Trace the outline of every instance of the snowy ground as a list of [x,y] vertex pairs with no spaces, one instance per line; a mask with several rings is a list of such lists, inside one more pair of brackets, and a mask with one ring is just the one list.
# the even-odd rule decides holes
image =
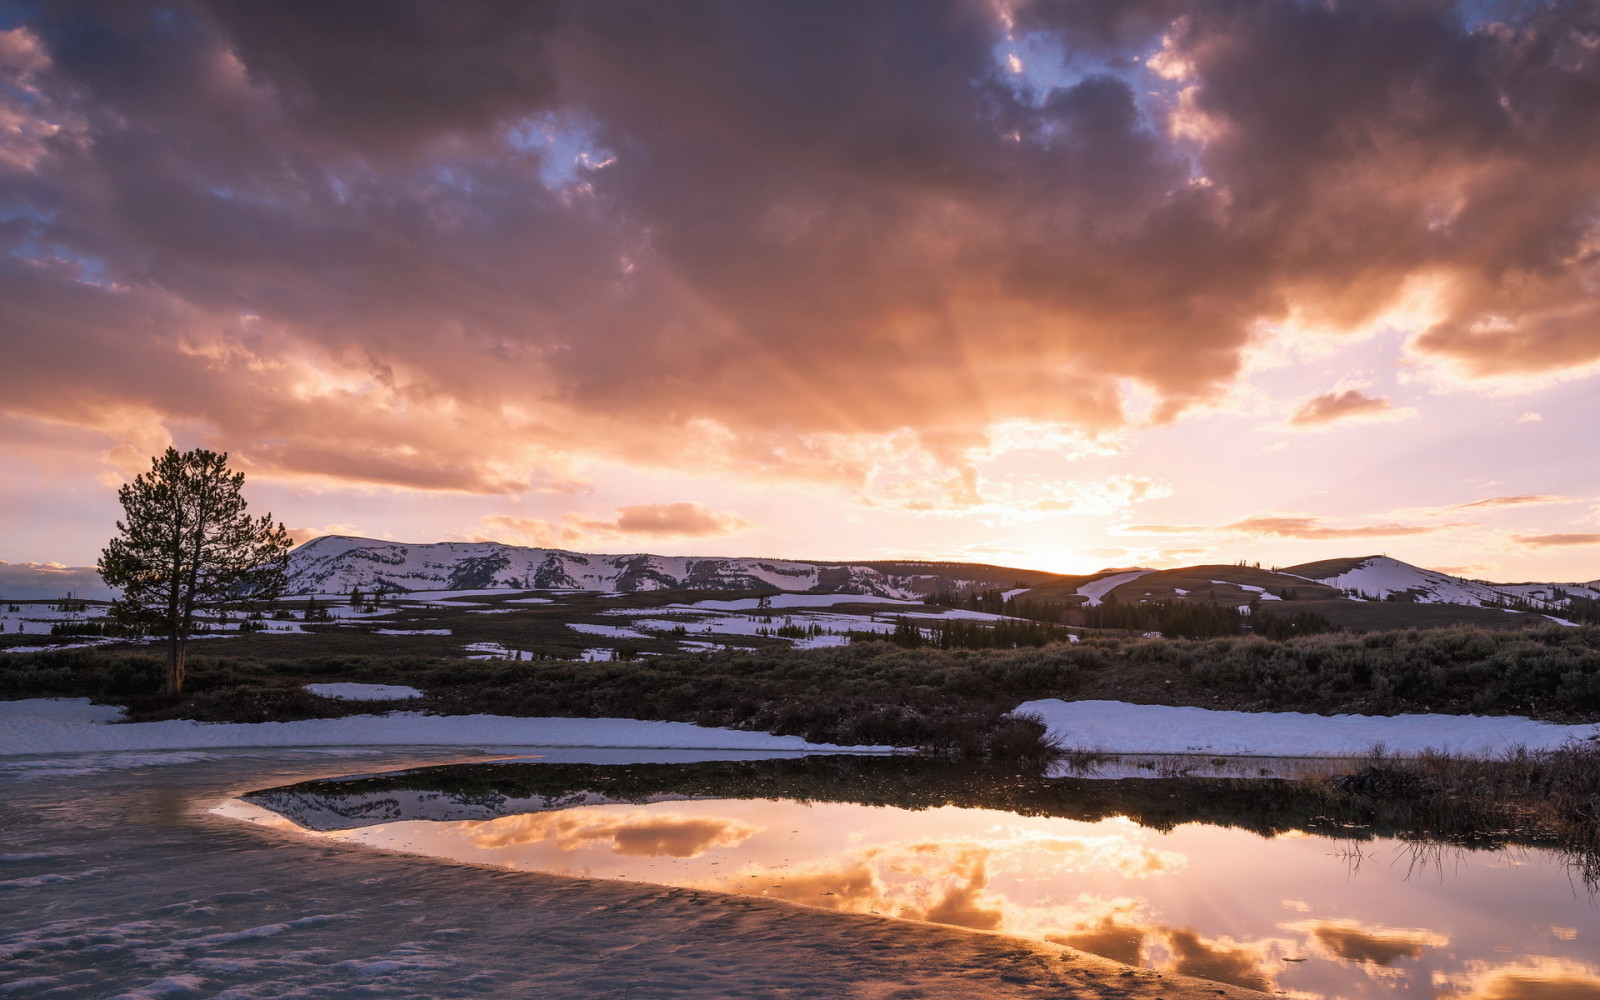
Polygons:
[[1197,754],[1273,757],[1358,757],[1379,746],[1392,754],[1413,755],[1427,748],[1469,755],[1492,755],[1520,745],[1533,749],[1558,747],[1572,740],[1600,740],[1600,724],[1562,726],[1515,716],[1459,716],[1423,714],[1388,717],[1352,715],[1323,716],[1301,713],[1249,713],[1188,707],[1144,706],[1112,701],[1065,701],[1048,699],[1024,703],[1014,711],[1041,715],[1053,736],[1070,748],[1120,753]]
[[74,752],[237,747],[354,747],[358,746],[497,747],[541,746],[690,748],[759,751],[818,751],[889,752],[887,747],[845,747],[810,743],[797,737],[695,726],[690,724],[619,719],[518,718],[486,715],[432,716],[408,712],[286,722],[223,724],[176,720],[159,722],[112,724],[122,713],[121,708],[91,705],[87,699],[32,699],[0,703],[0,756]]
[[422,692],[410,686],[341,682],[334,683],[316,683],[304,685],[304,689],[313,694],[324,697],[345,700],[368,700],[373,701],[406,700],[424,697]]
[[[115,724],[121,709],[90,705],[86,699],[32,699],[0,703],[0,756],[48,753],[285,746],[626,747],[698,748],[784,752],[811,750],[887,752],[887,747],[843,748],[790,737],[673,723],[620,719],[516,718],[484,715],[432,716],[407,712],[278,723],[222,724],[185,721]],[[1055,737],[1069,748],[1131,754],[1203,754],[1260,757],[1347,757],[1364,755],[1376,746],[1403,756],[1429,748],[1467,754],[1497,754],[1511,747],[1549,748],[1574,740],[1600,740],[1600,724],[1562,726],[1523,718],[1433,715],[1327,717],[1300,713],[1249,713],[1100,701],[1067,702],[1050,699],[1021,704],[1016,712],[1042,715]],[[357,697],[410,696],[411,688],[334,684],[310,686],[331,697]]]

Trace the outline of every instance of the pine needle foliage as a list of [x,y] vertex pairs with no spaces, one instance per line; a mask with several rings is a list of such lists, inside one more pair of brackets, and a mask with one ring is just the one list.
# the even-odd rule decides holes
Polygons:
[[167,659],[164,694],[172,699],[181,696],[188,639],[196,630],[198,611],[241,607],[278,598],[284,589],[286,558],[292,545],[285,527],[267,515],[252,519],[241,494],[245,475],[227,469],[227,456],[202,449],[181,453],[170,447],[152,462],[152,468],[118,491],[126,519],[116,523],[118,534],[102,551],[97,570],[107,585],[122,591],[112,606],[112,615],[123,627],[166,637]]

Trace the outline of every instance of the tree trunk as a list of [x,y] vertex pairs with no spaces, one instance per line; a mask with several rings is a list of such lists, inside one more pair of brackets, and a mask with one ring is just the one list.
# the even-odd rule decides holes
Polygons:
[[162,695],[171,700],[177,700],[181,695],[185,674],[186,641],[175,633],[169,637],[168,647],[167,672]]

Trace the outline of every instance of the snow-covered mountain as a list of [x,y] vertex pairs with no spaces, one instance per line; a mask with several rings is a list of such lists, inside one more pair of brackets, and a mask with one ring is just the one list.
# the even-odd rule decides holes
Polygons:
[[1432,570],[1423,569],[1386,556],[1372,556],[1358,559],[1332,560],[1289,567],[1280,571],[1337,588],[1355,599],[1400,601],[1429,604],[1453,604],[1486,607],[1522,606],[1540,610],[1560,610],[1568,606],[1573,598],[1594,599],[1600,596],[1600,583],[1553,584],[1549,583],[1501,584],[1467,579]]
[[966,563],[828,563],[747,558],[670,557],[647,554],[606,555],[508,545],[494,542],[409,544],[340,536],[323,536],[293,550],[288,563],[289,594],[346,593],[353,589],[368,591],[469,590],[497,588],[590,590],[608,592],[632,592],[665,589],[810,591],[912,599],[940,591],[1036,583],[1053,578],[1053,574]]

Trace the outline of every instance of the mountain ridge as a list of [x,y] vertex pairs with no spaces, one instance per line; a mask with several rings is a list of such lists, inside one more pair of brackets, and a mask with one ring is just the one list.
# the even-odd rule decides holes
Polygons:
[[741,557],[662,556],[649,553],[605,554],[487,542],[399,543],[345,536],[319,536],[289,554],[289,594],[347,592],[352,589],[390,591],[489,589],[516,587],[529,590],[584,590],[630,592],[666,589],[753,591],[805,591],[905,598],[982,586],[1028,585],[1056,578],[1059,574],[976,563],[906,560],[826,561]]
[[1561,611],[1579,601],[1600,601],[1600,581],[1497,584],[1422,568],[1385,555],[1333,558],[1274,568],[1217,564],[1165,569],[1122,567],[1075,575],[948,560],[798,560],[757,557],[664,556],[648,553],[593,553],[492,542],[405,543],[330,534],[311,540],[290,553],[289,593],[344,593],[353,589],[394,591],[500,589],[630,592],[667,589],[841,593],[900,598],[1001,589],[1011,598],[1096,606],[1103,601],[1142,602],[1163,600],[1237,605],[1278,601],[1347,601],[1448,605],[1541,613]]

